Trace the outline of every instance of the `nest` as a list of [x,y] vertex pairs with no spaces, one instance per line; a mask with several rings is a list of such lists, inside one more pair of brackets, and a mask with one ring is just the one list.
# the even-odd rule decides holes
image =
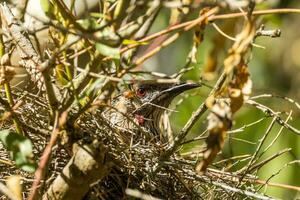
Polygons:
[[[120,142],[119,135],[120,131],[110,125],[102,115],[100,110],[93,112],[88,112],[83,115],[78,122],[77,132],[82,134],[75,140],[81,140],[88,143],[94,140],[98,140],[102,142],[108,150],[110,158],[113,160],[114,164],[109,175],[102,180],[92,184],[88,193],[84,199],[128,199],[129,195],[141,198],[148,195],[154,198],[173,199],[205,199],[213,197],[219,199],[224,198],[226,199],[231,198],[238,199],[244,195],[244,191],[248,190],[255,191],[255,187],[251,183],[241,182],[238,188],[235,186],[237,182],[234,178],[233,174],[227,174],[217,170],[208,170],[205,175],[200,175],[196,173],[194,169],[195,163],[194,159],[186,159],[176,154],[172,156],[167,160],[160,160],[161,155],[166,151],[167,145],[158,141],[145,141],[144,137],[137,138],[130,144]],[[22,96],[23,105],[19,108],[20,121],[33,144],[35,159],[40,157],[50,137],[51,136],[41,130],[48,130],[49,127],[47,106],[43,104],[44,100],[43,98],[27,94],[16,94],[16,98]],[[40,191],[43,194],[61,172],[64,167],[71,157],[70,146],[65,144],[61,138],[52,150],[52,158],[46,173],[45,180]],[[23,196],[27,197],[34,178],[34,174],[27,173],[17,168],[13,165],[7,165],[0,162],[0,175],[2,180],[11,175],[21,175],[23,184]],[[0,154],[2,159],[10,160],[8,153],[4,147],[0,145]],[[13,128],[13,124],[8,120],[1,128]],[[5,199],[4,195],[0,199]]]

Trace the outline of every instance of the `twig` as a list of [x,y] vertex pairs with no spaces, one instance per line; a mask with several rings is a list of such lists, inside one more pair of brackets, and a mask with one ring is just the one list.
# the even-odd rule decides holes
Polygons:
[[[284,128],[282,125],[281,127],[274,139],[270,142],[270,143],[259,156],[259,158],[263,156],[262,155],[270,149],[279,137],[281,134]],[[286,120],[285,119],[285,123],[287,123],[291,117],[292,113],[292,112],[291,110]]]
[[[215,186],[222,188],[226,191],[230,191],[236,193],[244,195],[248,197],[252,197],[256,199],[267,200],[274,200],[274,198],[264,195],[250,191],[230,186],[229,185],[218,181],[214,181],[210,180],[207,178],[205,178],[202,176],[195,174],[188,170],[183,169],[183,173],[189,174],[193,179],[203,182],[208,182]],[[234,179],[237,180],[239,179]]]
[[0,163],[11,166],[14,166],[14,164],[11,160],[1,159],[0,158]]
[[[298,191],[300,191],[300,187],[296,186],[289,185],[285,184],[278,183],[268,182],[269,178],[267,181],[258,179],[256,177],[252,177],[248,176],[244,178],[244,181],[247,182],[251,183],[268,185],[269,186],[283,188]],[[216,178],[224,180],[229,180],[233,182],[238,182],[240,181],[240,177],[239,175],[228,172],[221,171],[214,169],[208,169],[209,172],[214,174],[215,177],[213,178]],[[289,163],[282,168],[281,169],[281,170],[286,167],[292,164],[300,163],[300,161],[298,160],[296,160]]]
[[250,168],[246,171],[251,172],[254,170],[258,169],[262,167],[269,162],[285,153],[290,151],[293,149],[289,148],[285,148],[287,149],[284,149],[271,156],[260,162],[254,165],[250,166]]
[[[169,28],[158,32],[137,41],[137,44],[130,45],[121,49],[120,53],[122,54],[130,49],[137,47],[140,43],[147,42],[156,38],[162,35],[167,34],[173,31],[181,29],[187,27],[192,27],[189,25],[193,24],[194,26],[198,25],[194,23],[199,19],[194,19],[196,20],[193,20],[176,25],[173,26]],[[274,9],[257,11],[253,11],[252,15],[254,16],[259,15],[276,14],[293,13],[300,13],[300,9],[295,9],[284,8],[280,9]],[[208,13],[212,15],[212,16],[208,17],[208,21],[213,21],[223,19],[230,19],[235,18],[242,17],[247,15],[247,13],[234,13],[218,15],[213,15],[217,10],[209,10],[213,12],[212,13]],[[109,60],[113,58],[108,57],[103,60]],[[202,17],[201,15],[200,18]]]
[[[174,143],[170,145],[166,151],[160,156],[159,160],[160,162],[156,165],[154,166],[154,170],[152,171],[156,172],[160,167],[163,160],[164,161],[168,159],[177,149],[183,141],[186,136],[190,130],[199,118],[204,114],[207,109],[207,107],[204,102],[198,108],[192,115],[189,119],[187,123],[185,125],[181,130],[174,140]],[[226,79],[226,75],[224,71],[219,78],[215,86],[211,91],[208,98],[211,96],[215,95],[216,92],[219,91]]]
[[209,131],[207,129],[205,130],[198,136],[189,140],[187,140],[181,143],[181,145],[187,144],[193,142],[206,139],[207,137],[208,136],[203,136]]
[[263,112],[268,116],[275,117],[275,118],[277,122],[278,123],[286,128],[292,132],[298,135],[300,135],[300,130],[287,123],[275,112],[270,108],[252,100],[247,100],[246,103],[255,107]]
[[[278,183],[269,182],[269,180],[271,177],[266,181],[262,180],[255,180],[256,183],[263,184],[269,186],[271,186],[281,188],[292,190],[294,190],[300,192],[300,187],[291,185],[284,184]],[[289,165],[297,163],[299,164],[300,163],[299,159],[298,161],[293,161],[287,164]]]
[[[222,35],[230,40],[235,41],[236,41],[236,38],[232,37],[228,35],[224,32],[220,29],[222,28],[220,28],[214,23],[212,23],[213,27]],[[259,48],[265,49],[265,47],[254,43],[251,43],[252,46]]]
[[[300,13],[300,9],[286,8],[282,8],[278,9],[274,9],[254,11],[252,12],[252,16],[266,15],[269,14],[281,14],[296,13]],[[243,13],[237,12],[239,13],[234,13],[218,15],[210,17],[210,21],[218,20],[223,19],[230,19],[235,18],[242,17],[247,15],[247,13]]]
[[192,23],[187,26],[181,31],[176,33],[164,41],[162,44],[155,48],[150,51],[135,61],[134,66],[138,66],[144,62],[147,59],[151,57],[165,47],[169,45],[177,39],[178,39],[180,35],[184,32],[188,31],[192,28],[201,23],[207,23],[207,18],[212,15],[218,11],[218,8],[216,7],[210,10],[202,15]]
[[250,191],[237,188],[230,186],[226,184],[213,181],[212,184],[220,187],[226,190],[227,190],[244,195],[248,197],[252,197],[256,199],[267,200],[275,200],[274,198],[270,197],[257,193],[252,192]]
[[300,160],[296,160],[292,161],[288,163],[287,163],[275,173],[270,176],[266,181],[259,181],[265,185],[277,186],[278,187],[286,188],[294,190],[300,191],[300,187],[288,185],[283,184],[279,184],[269,183],[270,180],[277,175],[284,169],[289,166],[293,164],[300,164]]
[[254,99],[265,98],[279,98],[287,101],[293,104],[300,110],[300,104],[296,101],[288,97],[282,96],[271,94],[263,94],[261,95],[253,96],[249,99],[256,100]]
[[262,117],[264,118],[261,118],[258,120],[248,124],[242,126],[242,127],[235,129],[227,131],[228,134],[233,134],[245,131],[245,129],[246,129],[261,122],[266,119],[266,117]]
[[43,180],[45,173],[46,168],[51,155],[53,146],[55,145],[58,137],[59,129],[59,118],[60,116],[58,112],[57,111],[55,118],[53,129],[50,140],[46,147],[45,148],[43,153],[41,157],[40,156],[40,160],[38,168],[35,173],[35,178],[31,188],[30,196],[29,194],[28,200],[34,200],[38,198],[39,197],[37,197],[41,181]]
[[243,139],[234,137],[230,137],[230,139],[237,141],[242,142],[249,144],[254,145],[257,143],[253,142]]
[[[121,49],[120,52],[121,54],[129,50],[138,46],[142,43],[147,42],[156,38],[162,35],[167,34],[173,31],[181,29],[189,26],[189,25],[193,24],[194,26],[199,25],[196,23],[195,25],[195,22],[199,22],[199,23],[203,20],[203,16],[201,16],[197,19],[193,20],[176,25],[170,27],[166,29],[153,34],[137,41],[139,43],[131,45],[130,45]],[[213,9],[204,14],[207,16],[209,16],[214,14],[217,12],[217,8]],[[103,60],[108,60],[112,59],[109,57],[107,57]],[[193,28],[190,26],[189,29]],[[184,31],[188,31],[187,29]]]
[[231,161],[236,160],[238,160],[246,158],[250,158],[252,156],[250,154],[246,154],[246,155],[233,156],[229,158],[221,160],[217,162],[214,162],[214,165],[222,164],[222,163]]
[[251,158],[251,159],[247,165],[243,168],[240,171],[239,169],[240,174],[242,172],[244,172],[244,176],[247,173],[255,159],[259,152],[264,142],[271,131],[275,123],[276,119],[275,117],[274,117],[266,131],[262,138],[261,138],[259,143],[254,153]]
[[147,53],[141,57],[137,59],[133,65],[135,66],[139,66],[140,65],[146,60],[154,55],[161,50],[169,45],[177,39],[178,39],[181,33],[177,33],[173,35],[167,39],[160,45]]

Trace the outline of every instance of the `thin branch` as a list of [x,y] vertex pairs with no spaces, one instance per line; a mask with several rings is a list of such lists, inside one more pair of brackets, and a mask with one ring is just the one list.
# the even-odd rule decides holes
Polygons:
[[253,172],[251,171],[257,170],[264,166],[265,165],[269,162],[273,160],[278,157],[287,152],[289,152],[293,149],[289,148],[285,148],[287,149],[284,149],[271,156],[256,164],[251,166],[250,167],[248,170],[248,172]]
[[277,98],[285,100],[293,104],[300,110],[300,104],[296,101],[295,100],[288,97],[276,95],[274,94],[263,94],[261,95],[253,96],[249,99],[256,100],[254,99],[265,98]]
[[54,126],[53,124],[53,129],[50,140],[46,147],[45,148],[43,153],[41,157],[40,156],[40,160],[38,168],[35,173],[35,178],[31,188],[30,196],[29,194],[28,200],[33,200],[38,199],[38,195],[41,181],[44,179],[45,171],[47,167],[52,151],[52,149],[56,143],[58,137],[59,129],[59,118],[60,116],[58,112],[56,112]]
[[[186,30],[188,30],[193,27],[191,25],[195,26],[202,21],[198,19],[202,18],[202,16],[201,16],[197,19],[193,20],[179,24],[173,26],[153,34],[142,39],[138,40],[136,44],[130,45],[121,49],[120,53],[122,54],[130,49],[134,48],[138,46],[142,43],[147,42],[156,38],[162,35],[167,34],[173,31],[183,29],[181,28],[186,28]],[[217,8],[215,8],[206,13],[208,16],[208,14],[212,16],[207,17],[209,21],[213,21],[223,19],[230,19],[234,18],[243,17],[247,15],[247,13],[234,13],[218,15],[213,15],[217,12]],[[298,13],[300,13],[300,9],[292,9],[285,8],[281,9],[274,9],[257,11],[253,11],[252,15],[254,16],[258,15],[277,14]],[[113,58],[107,57],[103,60],[109,60]]]
[[57,98],[56,97],[58,93],[54,91],[58,89],[53,85],[51,80],[49,71],[45,70],[41,71],[42,61],[40,57],[35,50],[31,42],[27,33],[22,31],[22,28],[18,21],[16,20],[8,6],[7,6],[5,2],[1,4],[1,17],[2,23],[5,23],[12,36],[17,44],[19,54],[22,59],[23,65],[27,71],[30,75],[32,80],[37,83],[38,88],[43,88],[46,90],[46,94],[49,102],[49,106],[52,116],[54,113],[54,111],[58,104]]
[[[269,182],[269,180],[271,177],[266,181],[262,180],[255,180],[256,183],[263,184],[268,186],[281,188],[285,189],[294,190],[300,192],[300,187],[286,184],[277,183]],[[289,165],[294,164],[298,163],[296,164],[300,164],[300,163],[299,159],[298,161],[293,161],[289,163],[287,164]]]
[[[292,162],[287,163],[282,167],[275,173],[270,176],[266,181],[262,181],[258,182],[261,183],[265,185],[275,186],[278,187],[285,188],[293,190],[300,191],[300,187],[294,186],[283,184],[273,183],[269,183],[269,181],[277,175],[284,169],[289,166],[293,164],[300,164],[300,160],[293,160],[295,161],[290,161]],[[261,188],[263,187],[262,185]]]
[[[207,109],[207,106],[204,104],[206,103],[202,103],[195,112],[194,111],[191,117],[190,117],[188,121],[185,125],[181,130],[179,134],[175,137],[174,142],[174,143],[170,145],[166,151],[160,156],[159,160],[160,162],[155,166],[153,171],[157,171],[161,166],[162,161],[168,160],[171,155],[175,152],[176,152],[178,148],[181,144],[188,133],[199,118],[204,114]],[[226,76],[225,72],[223,72],[216,83],[214,88],[213,88],[208,96],[208,98],[215,95],[220,89],[225,81],[227,76]]]
[[267,118],[265,117],[263,117],[253,122],[242,126],[242,127],[227,131],[228,134],[233,134],[241,132],[244,132],[245,130],[246,129],[263,121]]
[[[278,9],[270,9],[255,11],[252,12],[252,16],[266,15],[271,14],[288,14],[295,13],[300,14],[300,9],[286,8],[282,8]],[[223,14],[210,17],[210,21],[218,20],[223,19],[229,19],[242,17],[247,16],[247,13],[244,12],[244,13],[239,12],[237,13]]]
[[253,163],[254,162],[255,162],[256,157],[258,154],[261,148],[267,137],[271,131],[275,123],[276,119],[275,117],[274,117],[267,129],[265,133],[262,138],[261,138],[259,143],[254,153],[251,158],[251,159],[247,165],[243,168],[240,170],[238,171],[240,172],[244,172],[245,175],[249,170]]
[[275,117],[277,123],[283,126],[289,130],[293,133],[300,135],[300,130],[287,123],[274,111],[270,108],[266,106],[252,100],[248,100],[246,103],[255,107],[263,112],[268,116]]
[[[263,156],[262,155],[270,149],[277,140],[281,134],[284,128],[282,125],[281,127],[277,134],[274,138],[270,143],[259,156],[259,158]],[[286,120],[285,119],[285,123],[287,123],[291,117],[292,113],[292,112],[291,110]]]
[[[220,29],[222,28],[220,28],[214,23],[212,23],[213,27],[222,35],[230,40],[235,41],[236,41],[236,38],[232,37],[228,35],[224,32]],[[265,47],[254,43],[251,43],[252,46],[259,48],[265,49]]]
[[[300,187],[291,185],[283,184],[279,183],[269,182],[270,178],[266,181],[265,180],[261,180],[255,177],[248,176],[243,179],[245,182],[259,184],[267,185],[268,186],[282,188],[291,190],[300,191]],[[214,174],[214,177],[211,178],[216,178],[224,180],[228,180],[234,182],[240,182],[240,175],[239,175],[229,172],[220,171],[215,169],[210,169],[209,167],[208,171],[213,174]],[[292,161],[288,163],[284,167],[280,169],[280,171],[284,168],[292,164],[296,164],[300,163],[299,159],[295,161]],[[276,174],[278,174],[277,172]],[[262,185],[261,187],[263,187]]]

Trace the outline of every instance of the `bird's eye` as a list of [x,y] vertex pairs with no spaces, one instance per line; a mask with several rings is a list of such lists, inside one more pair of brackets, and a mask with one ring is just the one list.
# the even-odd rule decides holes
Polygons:
[[142,88],[138,88],[136,92],[136,95],[139,97],[144,97],[146,94],[146,90]]

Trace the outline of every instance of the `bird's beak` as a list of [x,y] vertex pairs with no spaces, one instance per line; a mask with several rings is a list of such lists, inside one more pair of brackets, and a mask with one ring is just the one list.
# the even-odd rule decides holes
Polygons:
[[188,90],[196,88],[201,86],[201,85],[197,83],[192,83],[185,82],[177,84],[176,84],[164,90],[163,90],[153,97],[151,101],[150,102],[143,105],[134,112],[137,113],[143,113],[144,110],[152,110],[148,108],[151,107],[154,105],[156,105],[164,107],[168,107],[171,102],[175,97],[184,92]]
[[160,92],[159,94],[162,96],[166,95],[170,97],[174,97],[188,90],[193,89],[201,86],[199,85],[201,84],[193,83],[180,83],[178,84],[177,84],[167,89]]

